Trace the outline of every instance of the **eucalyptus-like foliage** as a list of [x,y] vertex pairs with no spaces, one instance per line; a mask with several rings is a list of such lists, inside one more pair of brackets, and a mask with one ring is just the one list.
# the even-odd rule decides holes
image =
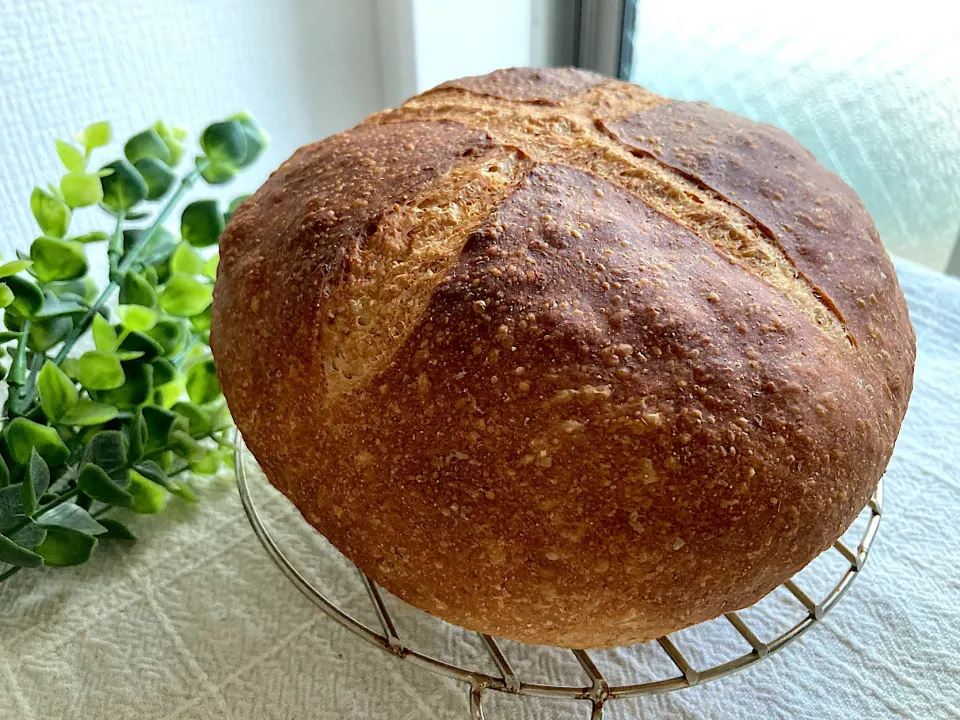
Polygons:
[[[177,172],[190,146],[186,130],[160,121],[125,141],[122,156],[96,166],[92,159],[112,142],[109,123],[92,123],[71,142],[56,140],[56,151],[65,169],[58,183],[31,191],[30,207],[41,233],[19,258],[0,264],[0,300],[4,329],[0,333],[0,377],[6,376],[8,395],[4,405],[0,438],[0,582],[23,568],[76,565],[87,561],[101,540],[134,540],[133,531],[117,519],[102,517],[116,507],[139,513],[160,513],[171,495],[193,502],[197,497],[186,478],[191,474],[213,474],[232,461],[232,447],[225,435],[232,426],[209,350],[210,307],[218,257],[212,250],[241,197],[223,209],[216,200],[200,198],[180,207],[188,192],[201,180],[222,185],[252,164],[267,146],[267,137],[249,114],[242,113],[209,125],[198,138],[199,150],[186,170]],[[72,235],[69,228],[77,212],[94,205],[113,219],[106,230]],[[102,289],[89,277],[88,246],[106,242],[110,281]],[[179,235],[166,227],[167,220],[179,209]]]

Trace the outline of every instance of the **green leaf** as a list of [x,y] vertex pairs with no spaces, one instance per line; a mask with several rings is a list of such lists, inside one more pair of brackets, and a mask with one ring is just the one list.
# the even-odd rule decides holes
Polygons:
[[31,515],[39,509],[39,505],[37,497],[34,492],[29,480],[25,480],[24,482],[20,483],[21,501],[25,514]]
[[139,514],[154,514],[162,511],[166,504],[168,496],[167,492],[164,488],[149,480],[134,469],[130,474],[131,483],[129,489],[134,499],[133,511]]
[[103,533],[107,530],[83,508],[75,504],[69,503],[63,503],[42,514],[36,521],[45,528],[58,527],[68,528],[87,535],[98,535]]
[[124,153],[129,163],[134,163],[143,158],[154,158],[168,164],[171,159],[170,150],[155,128],[149,128],[130,138],[124,146]]
[[136,536],[126,525],[119,521],[111,518],[101,518],[99,521],[108,531],[99,537],[101,539],[109,539],[129,541],[136,541]]
[[28,342],[28,349],[38,352],[45,352],[60,343],[69,335],[73,328],[73,319],[69,316],[65,315],[51,318],[35,319],[31,325]]
[[78,139],[85,147],[88,152],[93,149],[107,145],[111,140],[112,135],[110,123],[105,121],[101,121],[88,125],[83,132],[79,134]]
[[91,390],[110,390],[121,387],[125,380],[125,375],[119,359],[115,353],[97,350],[85,353],[80,357],[79,380],[83,386]]
[[45,289],[51,292],[58,297],[76,296],[89,305],[100,292],[95,282],[89,277],[84,277],[73,280],[61,282],[54,282],[46,284]]
[[171,270],[175,273],[197,274],[202,271],[204,264],[204,260],[196,250],[187,242],[181,242],[177,247],[171,258]]
[[3,278],[14,275],[30,267],[33,264],[31,260],[18,259],[0,265],[0,278]]
[[6,285],[0,283],[0,308],[5,308],[12,304],[15,298],[13,291]]
[[34,448],[31,454],[30,461],[26,468],[21,486],[20,498],[25,514],[31,515],[39,509],[39,497],[48,489],[50,482],[50,474],[48,466]]
[[99,425],[110,421],[118,416],[119,411],[116,407],[85,398],[81,398],[77,403],[59,419],[58,423],[67,426],[89,427]]
[[35,547],[42,543],[46,535],[46,530],[31,519],[26,517],[17,520],[17,524],[25,524],[21,528],[8,534],[9,538],[22,547],[30,549]]
[[126,338],[121,342],[120,350],[127,351],[139,352],[143,353],[142,357],[147,361],[151,360],[155,357],[162,354],[164,348],[148,334],[137,331],[130,331]]
[[77,404],[79,397],[79,393],[73,381],[54,363],[47,359],[38,375],[37,384],[41,406],[45,414],[50,420],[55,422],[61,419],[63,415]]
[[135,470],[151,481],[163,487],[168,491],[190,502],[196,502],[197,498],[192,488],[185,484],[173,480],[155,463],[151,461],[146,461],[135,466]]
[[26,468],[24,483],[28,482],[32,485],[35,496],[38,500],[49,489],[51,482],[49,467],[42,457],[34,450],[31,454],[30,462]]
[[88,310],[87,306],[80,297],[66,293],[59,297],[51,292],[46,292],[44,303],[40,310],[34,316],[35,319],[41,319],[57,317],[67,315],[82,315]]
[[224,218],[225,222],[229,221],[241,203],[245,200],[252,196],[248,194],[243,194],[233,199],[229,204],[227,210],[224,214]]
[[82,467],[78,476],[78,484],[81,490],[95,500],[111,505],[128,508],[133,507],[134,501],[133,495],[118,484],[101,468],[91,463],[85,463]]
[[[150,239],[142,249],[139,256],[141,261],[153,263],[160,262],[162,258],[170,257],[178,242],[177,236],[164,226],[159,226],[154,232]],[[124,230],[123,236],[124,254],[129,253],[146,231],[142,229]]]
[[240,205],[246,200],[252,196],[249,194],[243,194],[236,197],[229,203],[227,212],[232,215]]
[[150,400],[153,394],[153,369],[150,364],[139,362],[125,363],[124,371],[126,375],[126,380],[122,386],[111,390],[98,392],[95,396],[97,400],[117,407],[122,410],[132,411]]
[[217,377],[213,359],[208,359],[191,366],[187,373],[186,384],[187,392],[192,402],[198,405],[204,405],[213,401],[221,396],[221,385]]
[[0,535],[0,562],[9,564],[16,567],[33,568],[38,567],[44,564],[44,558],[39,554],[33,552],[21,546],[4,535]]
[[219,253],[216,253],[205,261],[201,269],[203,275],[211,280],[215,280],[220,257]]
[[133,305],[138,305],[149,308],[156,306],[157,302],[157,295],[155,290],[143,276],[134,272],[128,272],[124,277],[121,287],[119,300],[122,304]]
[[190,463],[190,470],[197,475],[213,475],[217,473],[221,466],[221,457],[219,452],[215,451],[207,451],[200,459]]
[[247,144],[246,135],[243,127],[237,119],[213,123],[205,128],[200,138],[200,145],[205,154],[216,163],[224,164],[230,166],[240,166],[247,154]]
[[69,172],[76,173],[84,173],[86,161],[84,152],[72,144],[58,139],[55,141],[57,154],[64,166]]
[[125,486],[127,479],[127,452],[126,441],[122,432],[118,430],[103,430],[95,434],[88,443],[84,451],[83,462],[96,465],[106,472],[108,476],[120,485]]
[[175,172],[165,163],[157,158],[145,157],[135,161],[134,166],[145,182],[147,187],[147,199],[152,201],[160,199],[169,191],[177,177]]
[[202,333],[209,330],[211,326],[212,316],[212,307],[208,306],[204,311],[193,316],[191,316],[190,321],[193,328],[198,332]]
[[145,453],[145,449],[148,438],[148,428],[141,411],[137,411],[128,429],[128,456],[129,462],[134,463],[141,461]]
[[26,466],[31,459],[32,450],[36,449],[40,456],[47,462],[48,466],[57,466],[66,460],[69,456],[69,451],[55,428],[39,424],[21,416],[9,422],[5,431],[5,438],[10,457],[20,466]]
[[36,549],[36,553],[42,557],[45,565],[53,567],[65,567],[83,564],[89,560],[98,543],[96,538],[73,529],[59,526],[52,526],[47,528],[47,534],[44,540]]
[[103,189],[103,204],[116,212],[129,210],[147,198],[149,191],[148,184],[133,165],[125,159],[120,159],[105,165],[103,169],[108,169],[112,170],[111,174],[102,178],[101,182]]
[[61,178],[60,190],[67,205],[71,208],[83,207],[97,204],[103,199],[103,193],[100,176],[96,173],[68,173]]
[[9,306],[9,310],[25,318],[31,317],[40,310],[44,302],[44,293],[34,282],[18,276],[3,277],[2,282],[8,286],[13,293],[15,299]]
[[16,526],[22,519],[26,517],[21,500],[22,483],[14,483],[0,490],[0,532],[5,532]]
[[[162,349],[162,354],[168,356],[173,354],[180,350],[183,344],[185,333],[181,323],[173,320],[165,319],[161,319],[147,334],[151,339],[155,340]],[[158,385],[163,383],[157,382]]]
[[129,305],[119,305],[116,309],[117,316],[124,328],[133,331],[144,332],[150,330],[155,326],[158,319],[157,313],[150,308],[134,304]]
[[145,449],[148,454],[154,452],[167,445],[169,436],[172,431],[184,423],[184,419],[171,411],[156,405],[147,405],[142,410],[143,418],[147,425],[148,433]]
[[188,421],[188,431],[190,435],[196,438],[208,435],[212,429],[212,418],[204,409],[193,403],[187,402],[179,402],[172,407],[173,411],[183,416]]
[[223,218],[217,200],[199,200],[191,203],[185,207],[181,215],[181,234],[183,239],[195,247],[207,247],[217,243],[220,235],[224,228]]
[[62,237],[66,234],[71,217],[71,210],[61,198],[45,191],[35,186],[31,194],[30,205],[32,213],[44,235],[55,237]]
[[201,282],[188,274],[173,274],[160,294],[160,306],[166,312],[174,316],[189,317],[201,313],[212,303],[212,286]]
[[41,282],[59,281],[70,280],[81,277],[87,273],[88,267],[87,262],[82,244],[74,241],[52,238],[41,236],[32,243],[30,250],[31,259],[33,263],[32,271]]
[[125,362],[139,359],[143,357],[145,352],[141,351],[125,350],[120,350],[117,352],[117,356],[121,363]]
[[186,432],[179,430],[174,430],[170,435],[168,442],[171,450],[181,457],[191,462],[197,461],[201,459],[207,450],[194,438]]
[[[130,222],[144,219],[150,216],[150,212],[143,210],[127,210],[124,214],[124,220]],[[119,213],[106,204],[100,203],[99,207],[105,212],[114,217],[119,217]]]
[[247,143],[247,151],[243,160],[239,163],[240,167],[246,167],[253,163],[262,153],[265,148],[269,145],[269,136],[265,133],[257,122],[248,112],[244,111],[231,116],[228,120],[237,120],[243,127],[245,132]]
[[165,487],[172,482],[161,468],[151,460],[147,460],[135,465],[134,469],[148,479]]
[[188,502],[193,503],[198,502],[198,498],[195,492],[191,486],[184,482],[173,482],[172,487],[168,489],[170,492]]
[[237,175],[237,169],[225,164],[213,162],[206,158],[198,156],[195,161],[196,167],[200,172],[201,176],[208,184],[215,185],[220,185],[231,181]]
[[154,386],[159,387],[172,381],[178,374],[177,368],[173,365],[171,361],[163,357],[159,356],[150,361],[154,371]]
[[88,233],[70,238],[72,240],[84,244],[89,244],[103,241],[109,239],[109,234],[102,231],[93,231]]
[[179,163],[184,151],[184,141],[187,135],[186,130],[181,127],[171,127],[162,121],[159,121],[152,126],[167,147],[169,154],[169,159],[165,161],[169,166],[174,167]]
[[175,404],[183,398],[186,392],[185,383],[182,375],[178,375],[175,379],[160,386],[156,389],[154,402],[163,407],[169,409]]
[[105,352],[111,352],[116,350],[118,345],[118,339],[116,331],[110,323],[100,314],[95,314],[92,323],[92,333],[95,345],[98,350]]
[[0,489],[7,487],[10,483],[10,472],[5,460],[0,455]]
[[79,358],[73,357],[68,357],[61,362],[60,367],[71,379],[77,380],[79,375]]

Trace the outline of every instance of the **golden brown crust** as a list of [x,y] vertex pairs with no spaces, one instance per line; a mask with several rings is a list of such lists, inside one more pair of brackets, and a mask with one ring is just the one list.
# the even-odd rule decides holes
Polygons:
[[537,68],[511,68],[496,71],[482,76],[467,77],[443,83],[434,90],[456,88],[504,100],[527,102],[542,104],[555,104],[565,99],[583,92],[594,86],[604,83],[607,79],[599,74],[568,68],[541,69]]
[[536,643],[592,647],[641,641],[755,602],[831,544],[866,503],[889,458],[911,388],[914,340],[894,272],[857,197],[781,132],[699,106],[665,101],[638,88],[571,70],[508,71],[447,84],[338,136],[298,151],[235,216],[225,234],[214,306],[212,342],[224,390],[239,427],[269,477],[332,542],[378,582],[418,607],[473,629]]

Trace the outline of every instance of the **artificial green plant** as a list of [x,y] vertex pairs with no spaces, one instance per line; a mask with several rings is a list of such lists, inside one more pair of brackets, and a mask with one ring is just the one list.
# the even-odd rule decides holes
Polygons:
[[[0,266],[0,302],[5,330],[0,331],[0,373],[5,374],[7,388],[0,435],[0,582],[24,568],[77,565],[87,561],[101,540],[134,540],[132,529],[108,513],[119,507],[146,514],[161,512],[171,494],[192,502],[197,499],[188,477],[210,474],[232,463],[232,446],[227,437],[231,424],[209,350],[210,309],[218,256],[214,250],[225,223],[243,196],[223,208],[217,200],[198,199],[181,206],[191,189],[201,182],[215,186],[229,181],[257,160],[267,143],[266,136],[249,114],[242,113],[209,125],[199,137],[199,154],[190,153],[187,130],[160,122],[126,140],[122,156],[92,170],[93,160],[112,142],[109,123],[92,123],[71,142],[56,140],[56,150],[65,170],[58,184],[34,188],[29,203],[41,233],[26,252]],[[108,230],[70,234],[72,218],[83,208],[98,208],[112,219]],[[106,242],[109,280],[101,289],[89,274],[88,248]],[[179,235],[164,224],[179,210]],[[179,170],[188,154],[193,160],[188,170]]]

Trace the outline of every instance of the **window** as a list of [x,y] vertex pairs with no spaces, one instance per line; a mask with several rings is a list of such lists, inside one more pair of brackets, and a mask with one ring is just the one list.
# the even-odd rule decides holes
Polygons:
[[960,13],[932,0],[911,1],[908,13],[902,4],[815,1],[777,6],[769,3],[735,2],[718,3],[707,0],[627,0],[622,17],[621,75],[658,93],[683,100],[702,100],[752,119],[774,124],[788,131],[856,190],[869,210],[889,251],[938,269],[960,274],[960,252],[956,249],[960,225]]

